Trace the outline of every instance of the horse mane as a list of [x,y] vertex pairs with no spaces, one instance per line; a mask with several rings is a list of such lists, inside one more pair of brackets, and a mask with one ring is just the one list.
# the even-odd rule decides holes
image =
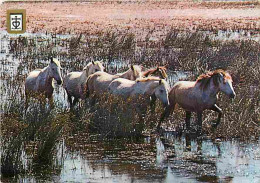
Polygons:
[[163,78],[167,78],[168,77],[166,73],[166,69],[167,70],[165,66],[159,66],[155,68],[151,68],[146,71],[143,72],[143,76],[145,77],[149,77],[148,76],[153,74],[157,72],[158,71],[160,71],[161,75],[162,73]]
[[209,85],[211,80],[213,80],[213,84],[216,86],[218,86],[218,82],[220,78],[220,74],[222,74],[224,78],[225,79],[229,79],[233,80],[232,79],[229,73],[228,73],[221,69],[219,69],[212,72],[213,71],[211,71],[205,74],[202,74],[197,78],[196,83],[199,83],[201,88],[204,90],[208,88]]

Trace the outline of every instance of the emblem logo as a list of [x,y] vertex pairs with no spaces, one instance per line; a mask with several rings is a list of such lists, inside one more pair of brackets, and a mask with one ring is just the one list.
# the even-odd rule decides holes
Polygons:
[[22,9],[17,9],[13,10],[7,10],[7,32],[9,33],[16,34],[20,34],[25,32],[26,28],[26,11]]

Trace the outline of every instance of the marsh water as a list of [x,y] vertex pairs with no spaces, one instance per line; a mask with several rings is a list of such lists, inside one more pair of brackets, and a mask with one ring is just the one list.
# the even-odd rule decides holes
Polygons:
[[[21,175],[11,178],[2,178],[1,182],[241,182],[256,183],[260,182],[260,139],[246,141],[238,139],[232,139],[226,140],[219,138],[215,139],[211,139],[206,136],[199,137],[186,134],[185,133],[176,135],[175,132],[165,132],[159,136],[158,134],[152,134],[146,137],[140,137],[136,139],[107,139],[105,140],[97,135],[83,134],[77,134],[61,139],[56,146],[57,152],[51,168],[38,174]],[[10,37],[6,32],[1,33],[0,55],[1,63],[1,100],[5,101],[10,99],[9,92],[5,87],[9,82],[3,78],[11,78],[19,70],[21,58],[14,57],[9,45]],[[62,88],[58,86],[55,90],[55,101],[60,104],[61,108],[67,108],[66,96]],[[169,82],[172,84],[179,79],[187,77],[188,73],[169,71]],[[126,66],[120,62],[115,62],[109,63],[112,68],[115,64],[119,68]],[[20,70],[21,75],[28,73],[27,67]],[[66,46],[56,48],[66,52]],[[44,35],[33,35],[27,34],[28,37],[35,36],[44,37]],[[71,36],[60,35],[60,38],[65,39]],[[218,32],[217,37],[227,33]],[[24,156],[24,161],[27,161],[26,156]]]
[[201,139],[189,137],[188,135],[176,136],[168,132],[161,137],[148,137],[132,141],[124,140],[119,140],[101,141],[94,139],[84,143],[79,143],[75,146],[68,145],[63,141],[56,147],[59,149],[56,162],[60,167],[58,173],[48,173],[41,175],[27,176],[25,175],[18,178],[19,182],[114,182],[233,182],[258,183],[260,180],[260,146],[259,141],[247,142],[236,140],[223,141],[219,139],[213,141],[205,138]]

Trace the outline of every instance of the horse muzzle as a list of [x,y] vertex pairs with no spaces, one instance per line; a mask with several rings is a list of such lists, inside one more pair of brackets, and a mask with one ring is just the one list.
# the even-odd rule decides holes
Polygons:
[[168,102],[164,102],[163,105],[165,107],[167,107],[171,104]]
[[62,80],[57,80],[57,84],[60,85],[62,84]]
[[237,94],[233,93],[228,96],[232,99],[233,99],[237,96],[235,95]]

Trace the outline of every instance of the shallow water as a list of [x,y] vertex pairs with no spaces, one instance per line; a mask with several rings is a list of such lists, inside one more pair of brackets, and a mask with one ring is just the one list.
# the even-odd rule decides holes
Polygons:
[[52,182],[148,182],[229,182],[258,183],[260,180],[260,146],[259,141],[244,142],[237,139],[225,141],[220,139],[213,141],[206,138],[201,139],[188,137],[184,135],[180,137],[174,135],[169,132],[162,137],[149,137],[129,142],[125,140],[120,141],[114,140],[103,142],[95,140],[86,140],[89,142],[82,144],[78,142],[75,146],[68,145],[63,141],[58,145],[59,149],[57,160],[61,166],[61,170],[59,174],[51,174],[39,177],[35,176],[21,176],[18,182],[36,182],[42,180],[48,180]]

